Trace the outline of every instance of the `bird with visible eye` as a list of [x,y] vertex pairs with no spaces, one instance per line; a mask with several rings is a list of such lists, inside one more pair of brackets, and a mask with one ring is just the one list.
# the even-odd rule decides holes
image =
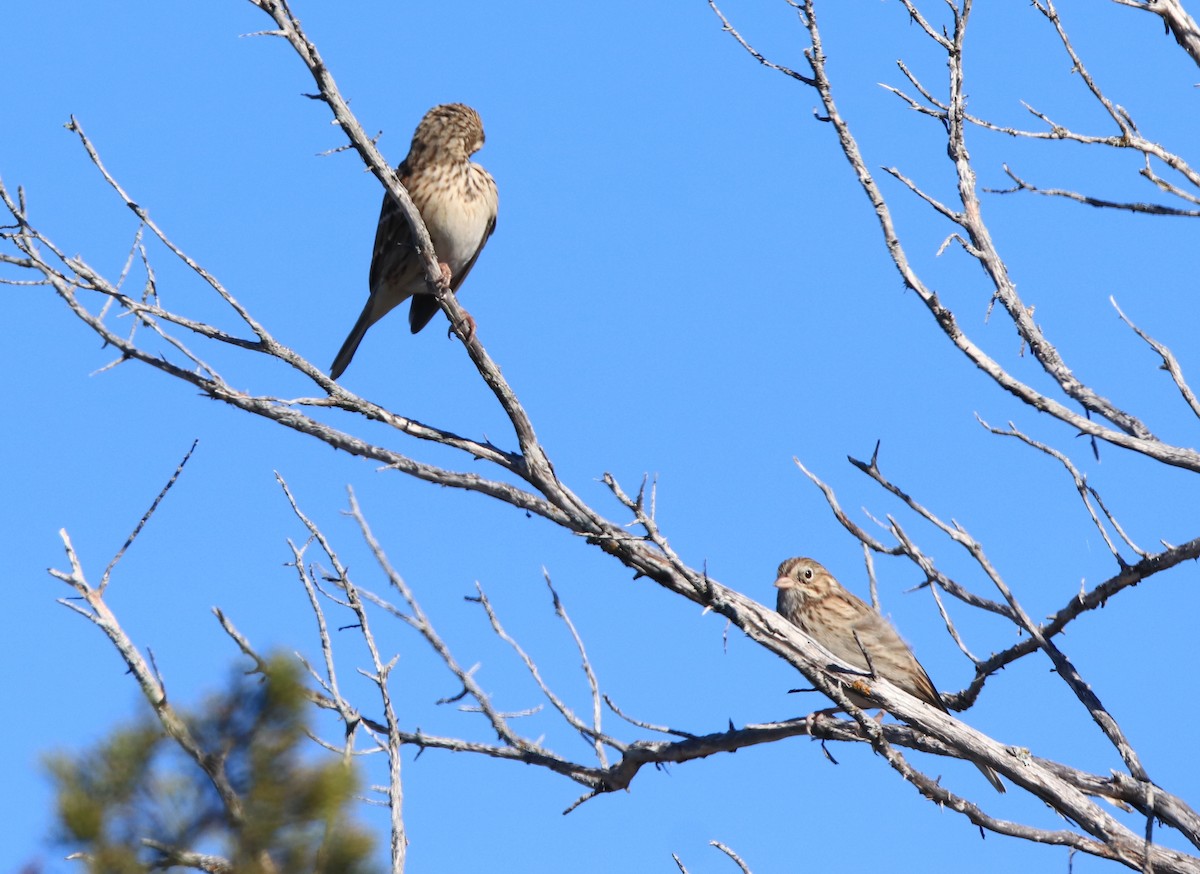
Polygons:
[[[424,221],[440,264],[443,280],[454,293],[460,287],[496,226],[498,195],[496,184],[489,173],[469,158],[484,145],[483,127],[477,111],[463,104],[444,104],[430,109],[416,128],[408,154],[396,172]],[[411,298],[409,318],[411,332],[416,335],[440,309],[436,300],[428,291],[422,259],[418,255],[407,220],[390,194],[385,193],[378,223],[369,274],[370,298],[331,365],[330,375],[335,380],[344,373],[369,328],[396,307]],[[468,314],[468,335],[474,333],[474,322]]]
[[[866,603],[843,587],[820,563],[810,558],[800,557],[786,560],[778,568],[775,584],[778,590],[777,611],[807,635],[830,652],[838,661],[855,669],[882,677],[917,698],[945,712],[949,712],[928,675],[891,623]],[[851,703],[862,709],[874,709],[879,705],[865,697],[849,683],[842,688]],[[976,766],[1000,793],[1007,791],[998,775],[987,765],[975,762]]]

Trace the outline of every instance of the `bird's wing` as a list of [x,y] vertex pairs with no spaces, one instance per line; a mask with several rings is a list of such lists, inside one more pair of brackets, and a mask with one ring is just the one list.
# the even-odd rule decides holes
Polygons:
[[[417,259],[412,258],[411,231],[403,215],[390,193],[385,192],[378,222],[369,273],[369,297],[357,321],[337,354],[331,367],[331,378],[338,379],[351,361],[367,330],[375,323],[409,296],[405,290],[409,280],[404,274]],[[406,164],[402,163],[397,171],[403,184],[407,184],[408,176]]]
[[[396,299],[387,301],[390,305],[376,316],[377,319],[408,297],[404,290],[415,276],[419,276],[420,262],[414,257],[414,247],[411,230],[399,206],[389,193],[385,191],[378,221],[369,274],[369,285],[372,296],[378,296],[385,287],[389,294],[385,297]],[[406,164],[402,163],[396,170],[401,183],[407,185],[409,176]]]
[[840,661],[852,667],[865,672],[869,669],[867,658],[864,655],[864,649],[873,661],[877,658],[874,651],[876,647],[873,643],[875,633],[871,614],[865,613],[848,625],[850,633],[837,635],[831,639],[821,641]]
[[908,645],[891,624],[885,618],[871,610],[855,620],[852,626],[857,658],[852,664],[858,666],[865,660],[861,650],[865,649],[874,671],[911,694],[945,711],[945,707],[934,685]]

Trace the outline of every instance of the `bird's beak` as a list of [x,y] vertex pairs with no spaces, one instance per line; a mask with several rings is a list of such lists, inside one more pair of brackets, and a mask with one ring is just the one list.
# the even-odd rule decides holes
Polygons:
[[781,576],[775,581],[774,586],[781,589],[794,588],[796,585],[796,581],[789,577],[785,576]]

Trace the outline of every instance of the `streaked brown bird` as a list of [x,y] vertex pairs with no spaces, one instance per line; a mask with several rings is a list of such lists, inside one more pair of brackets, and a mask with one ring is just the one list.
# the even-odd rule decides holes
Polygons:
[[[469,158],[484,145],[484,131],[477,111],[463,104],[446,104],[430,108],[417,127],[407,156],[396,171],[419,211],[430,234],[444,277],[452,291],[457,291],[495,228],[498,206],[497,186],[489,173]],[[368,329],[390,311],[411,297],[409,321],[412,334],[420,331],[440,308],[425,284],[424,271],[405,218],[391,196],[385,193],[379,219],[369,275],[370,297],[331,366],[330,375],[336,380],[345,371]]]
[[[842,663],[856,669],[883,677],[905,691],[945,712],[949,712],[927,673],[892,625],[869,605],[846,589],[819,563],[811,558],[800,557],[786,560],[779,567],[774,585],[778,588],[777,611],[832,654]],[[876,704],[846,686],[842,689],[852,703],[863,709],[878,708]],[[999,793],[1006,790],[998,775],[984,763],[974,763]]]

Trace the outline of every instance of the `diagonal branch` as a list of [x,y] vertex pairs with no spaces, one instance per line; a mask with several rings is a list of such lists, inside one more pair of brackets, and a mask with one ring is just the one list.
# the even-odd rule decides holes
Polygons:
[[[810,46],[804,51],[812,72],[811,78],[823,104],[824,117],[832,124],[842,150],[876,214],[887,249],[906,286],[920,297],[944,335],[977,367],[986,373],[997,385],[1037,411],[1046,412],[1077,431],[1171,465],[1200,473],[1200,454],[1193,449],[1171,445],[1157,438],[1136,416],[1120,409],[1078,379],[1036,325],[1027,307],[1021,301],[985,226],[967,153],[963,133],[966,118],[962,68],[962,51],[971,4],[965,1],[961,12],[953,5],[955,28],[949,41],[950,92],[944,121],[948,132],[948,153],[955,166],[962,204],[962,224],[993,286],[993,295],[1002,301],[1024,342],[1029,345],[1040,364],[1066,395],[1113,424],[1114,428],[1080,414],[1013,376],[963,332],[954,313],[942,304],[937,294],[927,287],[910,264],[883,194],[866,164],[856,139],[838,108],[825,64],[825,56],[814,0],[803,2],[801,20],[809,34]],[[945,48],[942,37],[934,40]]]

